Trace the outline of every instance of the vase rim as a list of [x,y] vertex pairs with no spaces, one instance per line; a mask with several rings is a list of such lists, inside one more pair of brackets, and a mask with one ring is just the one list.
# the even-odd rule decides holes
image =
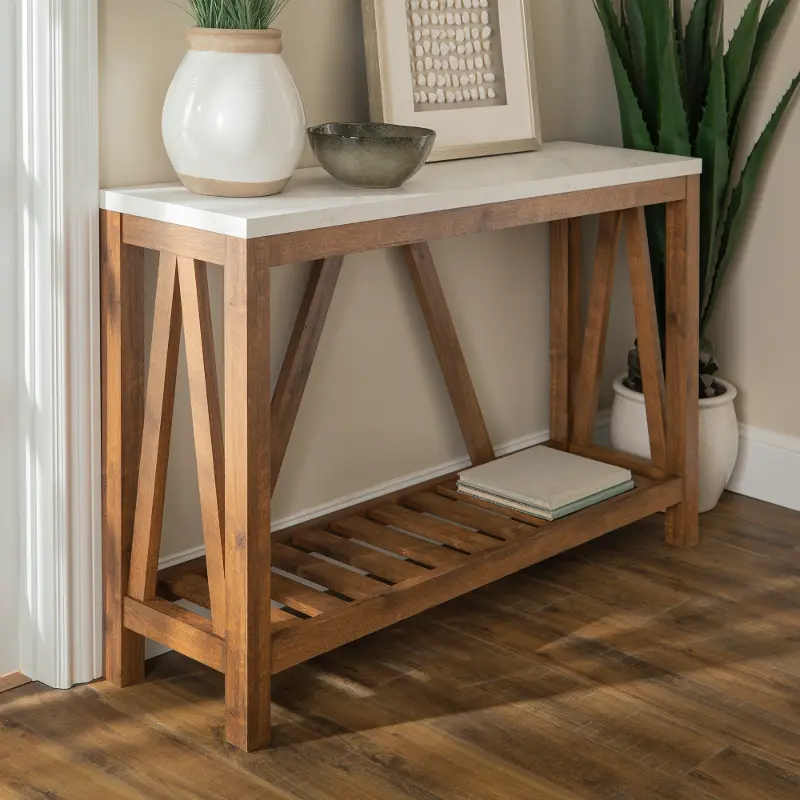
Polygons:
[[249,54],[280,54],[282,50],[282,30],[275,28],[252,30],[212,28],[190,27],[187,31],[187,40],[190,50],[198,51]]
[[[726,390],[725,394],[712,398],[703,398],[699,400],[700,408],[706,408],[715,407],[730,404],[736,399],[738,392],[735,386],[721,378],[714,376],[714,381],[718,382],[724,386]],[[630,389],[622,383],[627,374],[621,374],[616,377],[613,382],[613,389],[618,394],[639,403],[644,403],[644,395]]]

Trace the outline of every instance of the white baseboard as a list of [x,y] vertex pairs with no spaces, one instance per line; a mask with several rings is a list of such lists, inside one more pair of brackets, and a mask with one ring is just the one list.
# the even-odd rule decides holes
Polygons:
[[800,510],[800,438],[742,424],[740,428],[740,447],[737,465],[728,488],[730,491],[795,510]]

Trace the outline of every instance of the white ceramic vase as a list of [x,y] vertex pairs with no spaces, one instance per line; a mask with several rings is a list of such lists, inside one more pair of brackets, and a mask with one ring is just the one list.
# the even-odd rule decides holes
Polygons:
[[305,115],[296,86],[282,58],[281,31],[274,29],[251,31],[192,28],[188,32],[189,50],[177,71],[166,97],[162,121],[163,140],[169,157],[180,179],[192,192],[214,196],[249,197],[272,195],[283,190],[297,166],[305,143]]
[[[732,475],[738,455],[739,433],[734,401],[737,395],[737,389],[728,382],[714,378],[726,387],[726,393],[718,397],[700,400],[699,449],[699,507],[701,513],[712,510],[719,500]],[[613,386],[615,394],[611,417],[610,432],[611,443],[614,448],[647,459],[651,458],[644,396],[625,387],[620,376],[614,382]]]

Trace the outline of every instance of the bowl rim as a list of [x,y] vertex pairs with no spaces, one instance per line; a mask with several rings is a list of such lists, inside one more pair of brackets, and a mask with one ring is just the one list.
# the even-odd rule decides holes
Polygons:
[[[309,135],[350,139],[359,141],[368,139],[353,132],[352,134],[340,132],[334,133],[323,129],[328,125],[355,126],[381,125],[398,130],[396,136],[387,131],[386,139],[398,139],[428,138],[436,135],[436,131],[423,127],[381,122],[335,122],[331,121],[308,127],[306,131]],[[369,141],[376,141],[372,137]]]

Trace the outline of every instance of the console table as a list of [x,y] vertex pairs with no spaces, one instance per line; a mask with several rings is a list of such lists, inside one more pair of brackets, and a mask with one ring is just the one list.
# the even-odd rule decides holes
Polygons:
[[[699,160],[571,143],[551,143],[540,152],[428,165],[401,190],[367,192],[341,187],[318,168],[298,171],[284,195],[238,201],[197,196],[176,185],[109,190],[102,193],[103,489],[106,677],[120,686],[143,680],[145,636],[225,673],[227,739],[247,751],[269,744],[271,675],[656,512],[666,511],[666,539],[679,547],[697,542]],[[632,468],[636,489],[551,524],[457,494],[452,474],[271,535],[270,503],[345,254],[399,246],[408,266],[473,465],[495,457],[427,241],[544,222],[551,225],[551,446]],[[648,462],[593,445],[592,437],[618,246],[623,227],[631,276],[652,457]],[[185,337],[206,557],[159,573],[158,560],[181,329]],[[274,395],[270,401],[270,268],[302,261],[315,261]],[[665,371],[649,262],[643,208],[665,203],[667,265]],[[211,263],[224,271],[224,427],[217,381],[206,270]],[[599,214],[599,232],[585,324],[581,310],[580,259],[581,216]],[[149,364],[145,365],[143,250],[160,252]],[[175,604],[180,597],[210,609],[210,619]]]

